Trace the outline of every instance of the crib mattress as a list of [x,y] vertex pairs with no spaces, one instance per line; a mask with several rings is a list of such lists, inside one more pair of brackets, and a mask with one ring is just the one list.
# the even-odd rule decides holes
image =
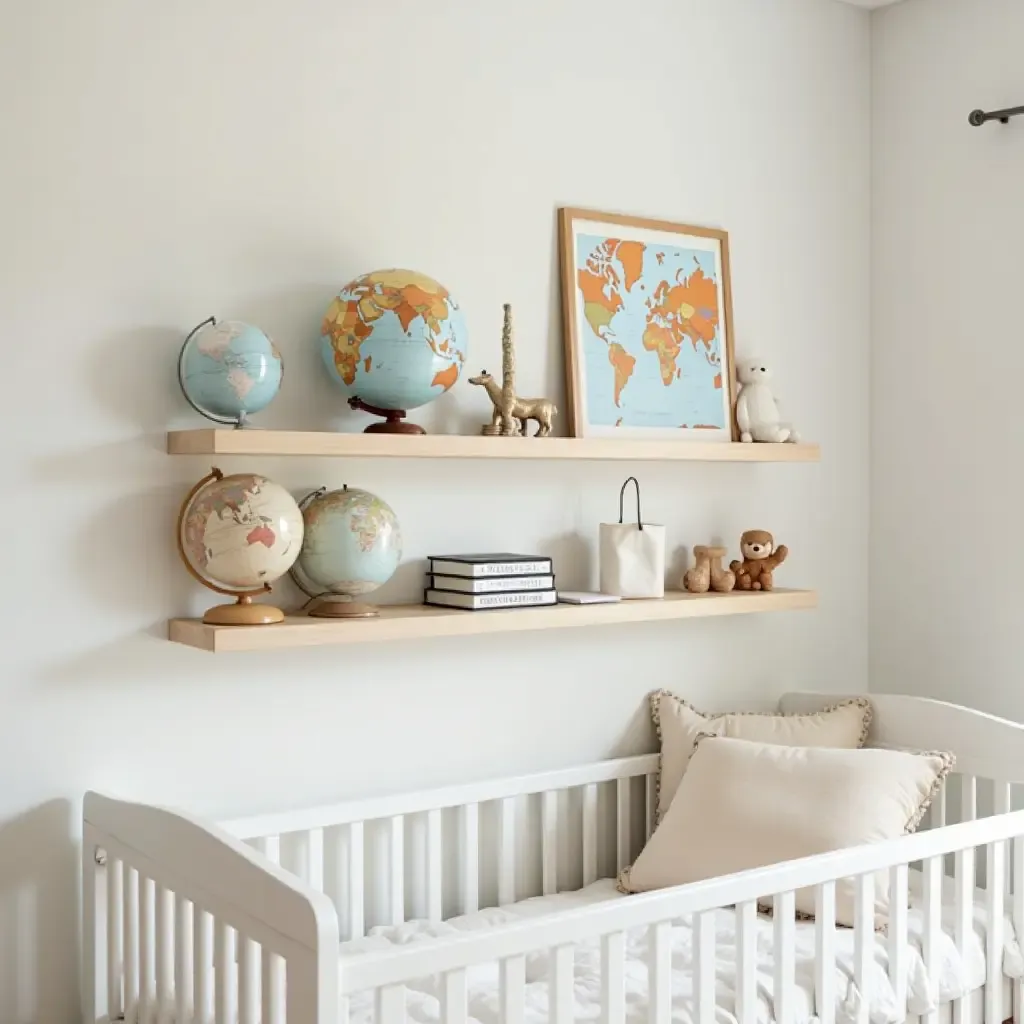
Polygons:
[[[975,899],[974,935],[966,956],[961,957],[954,941],[952,879],[945,879],[950,891],[945,896],[938,978],[928,979],[921,953],[922,923],[919,879],[911,876],[911,908],[908,918],[908,1014],[921,1015],[985,985],[984,937],[987,923],[982,892]],[[342,944],[342,960],[400,945],[427,943],[438,937],[492,928],[613,899],[629,899],[617,891],[613,880],[602,880],[575,892],[540,897],[439,922],[411,921],[399,926],[375,928],[367,937]],[[730,908],[715,911],[717,1022],[727,1024],[735,1021],[737,938],[736,915]],[[685,1023],[695,1020],[693,978],[694,936],[691,919],[686,915],[672,923],[673,1019]],[[628,1024],[647,1024],[647,934],[645,928],[626,933],[625,977]],[[600,943],[596,940],[577,945],[574,960],[574,1018],[600,1019]],[[853,931],[836,929],[836,1017],[838,1024],[853,1024],[863,998],[853,980]],[[795,1020],[809,1022],[814,1015],[814,923],[796,923]],[[479,1024],[496,1024],[500,1020],[498,967],[491,964],[468,970],[469,1018]],[[869,1012],[871,1024],[894,1024],[901,1019],[888,976],[887,939],[876,937],[873,981]],[[757,933],[758,1020],[768,1024],[773,1018],[773,926],[771,918],[759,915]],[[526,956],[526,1019],[531,1022],[549,1021],[549,957],[544,951]],[[441,1020],[437,977],[409,982],[405,999],[410,1020],[433,1024]],[[1008,917],[1004,929],[1003,970],[1008,978],[1024,977],[1024,958]],[[353,996],[350,1006],[352,1024],[370,1024],[374,1014],[370,993]],[[939,1003],[932,1003],[930,993],[937,993]]]

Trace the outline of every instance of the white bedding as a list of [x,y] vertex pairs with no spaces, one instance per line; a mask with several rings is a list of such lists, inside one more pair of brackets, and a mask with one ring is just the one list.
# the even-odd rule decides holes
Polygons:
[[[953,940],[953,879],[947,879],[939,975],[930,986],[921,955],[922,920],[919,879],[912,872],[909,922],[908,1013],[919,1015],[936,1008],[937,1003],[948,1002],[984,985],[985,979],[983,892],[975,900],[975,935],[967,956],[960,957]],[[605,900],[629,899],[616,891],[614,880],[602,880],[579,891],[537,898],[436,923],[413,921],[400,926],[375,928],[368,937],[343,944],[342,960],[397,945],[429,942],[435,937],[498,927],[508,922],[551,914]],[[725,909],[715,912],[717,1020],[723,1024],[735,1024],[736,932],[734,911]],[[693,955],[690,917],[682,917],[672,926],[673,1020],[683,1022],[694,1020],[692,976]],[[574,1016],[577,1020],[600,1019],[600,946],[597,940],[575,948]],[[647,1024],[646,929],[627,933],[625,976],[628,1021],[632,1024]],[[814,1014],[814,923],[797,921],[795,1020],[808,1022]],[[836,1014],[839,1024],[855,1020],[862,996],[852,980],[853,931],[837,928]],[[499,1020],[497,964],[476,966],[468,971],[469,1016],[480,1024],[495,1024]],[[900,1019],[888,975],[887,939],[878,935],[875,948],[875,974],[870,1009],[871,1024],[893,1024]],[[759,1020],[767,1024],[774,1018],[772,1006],[773,968],[772,952],[773,926],[770,918],[760,916],[757,935]],[[545,951],[527,955],[526,1020],[548,1021],[549,958]],[[409,1019],[427,1024],[441,1021],[436,977],[408,983],[406,1000]],[[1003,970],[1008,977],[1024,977],[1024,959],[1008,918],[1004,931]],[[353,1024],[369,1024],[373,1016],[372,994],[354,995],[350,1008]]]

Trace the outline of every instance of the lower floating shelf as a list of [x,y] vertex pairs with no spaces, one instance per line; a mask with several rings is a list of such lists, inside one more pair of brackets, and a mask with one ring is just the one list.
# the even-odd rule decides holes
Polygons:
[[268,650],[325,645],[378,642],[616,624],[807,609],[817,606],[816,591],[777,589],[769,593],[755,592],[695,595],[682,592],[669,592],[662,600],[642,600],[584,606],[561,604],[549,607],[472,612],[409,604],[383,607],[379,618],[338,620],[293,616],[278,624],[266,626],[210,626],[197,619],[171,619],[169,626],[169,640],[214,653]]

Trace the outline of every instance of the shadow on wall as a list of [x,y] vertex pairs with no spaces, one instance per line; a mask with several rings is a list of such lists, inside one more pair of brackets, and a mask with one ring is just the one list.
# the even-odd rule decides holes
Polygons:
[[71,842],[72,804],[66,800],[52,800],[0,826],[0,1020],[7,1024],[44,1024],[73,1018],[78,966],[77,880],[78,860],[75,845]]

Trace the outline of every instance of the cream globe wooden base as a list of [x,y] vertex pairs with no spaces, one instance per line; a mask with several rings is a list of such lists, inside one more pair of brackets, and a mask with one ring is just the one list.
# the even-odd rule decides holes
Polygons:
[[282,622],[285,618],[283,611],[274,606],[265,604],[254,604],[249,596],[242,596],[235,604],[225,604],[212,607],[203,615],[203,622],[212,625],[239,626],[267,625]]
[[317,618],[364,618],[379,617],[381,610],[376,606],[334,596],[321,599],[306,611],[309,616]]

